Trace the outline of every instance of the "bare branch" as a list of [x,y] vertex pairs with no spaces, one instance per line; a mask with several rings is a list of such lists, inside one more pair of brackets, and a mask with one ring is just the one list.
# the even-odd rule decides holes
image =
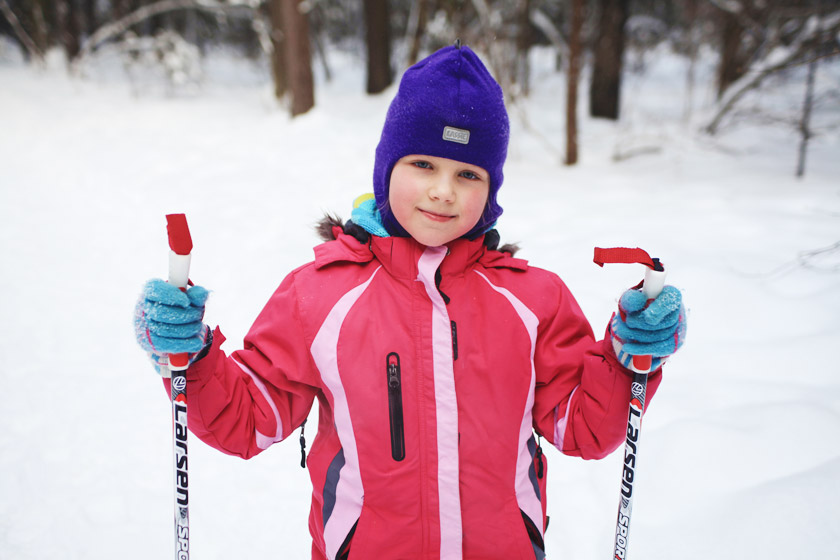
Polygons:
[[567,43],[562,34],[547,15],[542,11],[538,9],[533,9],[530,18],[532,24],[542,31],[559,53],[563,60],[568,60],[569,52],[569,48]]
[[0,10],[9,22],[18,38],[30,54],[34,60],[41,62],[44,60],[44,55],[36,45],[32,39],[27,33],[14,13],[6,0],[0,0]]
[[72,70],[75,74],[79,72],[82,61],[102,44],[120,35],[135,25],[155,16],[165,13],[179,10],[192,9],[214,13],[221,12],[229,12],[244,9],[251,15],[255,8],[249,3],[231,3],[213,0],[161,0],[161,1],[143,6],[118,20],[105,24],[91,34],[81,47],[80,51],[72,63]]
[[827,255],[836,257],[840,251],[840,242],[836,242],[831,245],[814,250],[801,252],[798,258],[799,263],[805,268],[823,272],[835,272],[840,271],[840,263],[830,263],[821,267],[812,262]]
[[768,76],[798,63],[813,48],[814,44],[824,33],[830,35],[840,32],[840,10],[820,19],[812,18],[790,46],[786,48],[778,47],[769,53],[767,57],[736,82],[730,86],[721,98],[717,112],[712,120],[705,128],[708,133],[712,134],[716,133],[723,119],[747,93],[759,87]]

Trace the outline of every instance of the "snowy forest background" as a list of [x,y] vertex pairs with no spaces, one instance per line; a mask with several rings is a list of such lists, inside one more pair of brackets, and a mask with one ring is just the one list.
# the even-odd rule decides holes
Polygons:
[[[17,42],[30,61],[41,65],[50,49],[61,49],[73,74],[84,76],[86,63],[104,46],[118,49],[129,74],[139,71],[137,67],[159,66],[172,88],[181,89],[201,83],[201,59],[211,50],[226,45],[248,59],[263,59],[271,69],[275,97],[286,104],[292,116],[303,114],[315,105],[315,68],[329,81],[334,70],[326,51],[337,48],[365,56],[366,93],[375,95],[385,90],[400,72],[425,54],[453,42],[453,37],[483,53],[511,103],[530,94],[532,76],[529,52],[537,46],[551,46],[555,52],[557,71],[567,74],[565,163],[577,162],[577,92],[583,65],[589,66],[588,109],[590,116],[618,120],[621,106],[621,85],[625,72],[643,71],[646,53],[664,44],[687,60],[685,118],[690,119],[701,49],[712,49],[718,57],[714,79],[716,103],[705,129],[713,135],[733,112],[744,109],[742,99],[769,79],[789,76],[793,67],[807,66],[807,88],[799,117],[760,115],[764,118],[787,120],[799,130],[802,141],[799,174],[804,173],[804,153],[812,133],[810,119],[814,104],[832,100],[814,99],[813,82],[819,60],[837,55],[837,36],[840,31],[840,3],[836,0],[760,0],[752,3],[735,0],[553,0],[423,0],[412,2],[389,0],[99,0],[0,0],[0,34]],[[833,99],[837,92],[833,89],[826,95]]]
[[[485,60],[505,90],[513,135],[502,192],[501,240],[522,244],[520,256],[562,275],[600,334],[622,290],[639,280],[637,267],[597,267],[591,263],[593,246],[641,246],[665,261],[671,283],[683,289],[689,309],[688,341],[672,362],[644,423],[629,558],[786,559],[834,556],[840,536],[840,454],[835,443],[840,426],[840,328],[840,42],[840,0],[629,0],[427,0],[423,1],[277,0],[0,0],[0,429],[0,559],[155,558],[172,555],[172,479],[168,404],[154,373],[133,341],[130,312],[143,281],[166,274],[165,213],[186,212],[195,244],[192,278],[213,291],[205,319],[222,327],[233,351],[282,276],[312,258],[313,224],[325,210],[348,217],[353,198],[369,190],[373,152],[400,73],[413,61],[459,38]],[[308,558],[309,480],[299,461],[298,433],[247,463],[190,440],[191,527],[194,558]],[[597,463],[571,459],[550,449],[548,557],[584,560],[610,555],[621,468],[620,451]],[[314,438],[314,417],[305,435]]]

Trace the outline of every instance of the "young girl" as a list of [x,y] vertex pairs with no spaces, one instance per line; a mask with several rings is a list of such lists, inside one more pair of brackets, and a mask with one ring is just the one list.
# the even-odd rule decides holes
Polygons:
[[[646,311],[633,290],[620,300],[622,308],[604,341],[596,341],[583,313],[560,278],[496,248],[500,237],[493,228],[502,211],[496,200],[508,144],[508,120],[500,88],[470,48],[446,47],[407,70],[388,112],[374,166],[374,196],[358,200],[349,223],[329,222],[323,229],[331,239],[315,248],[315,260],[291,272],[271,297],[244,340],[244,349],[227,356],[220,348],[225,339],[218,328],[211,333],[201,322],[207,291],[195,286],[185,294],[160,280],[149,281],[137,309],[138,341],[153,356],[186,351],[194,353],[188,373],[189,428],[204,442],[224,452],[248,459],[292,434],[304,421],[317,398],[320,425],[307,462],[313,485],[310,525],[313,559],[544,559],[543,535],[546,526],[545,461],[534,432],[566,454],[594,460],[608,455],[623,441],[632,374],[617,361],[614,345],[628,354],[667,356],[679,347],[684,329],[679,292],[669,287]],[[649,396],[660,383],[661,369],[650,375]]]

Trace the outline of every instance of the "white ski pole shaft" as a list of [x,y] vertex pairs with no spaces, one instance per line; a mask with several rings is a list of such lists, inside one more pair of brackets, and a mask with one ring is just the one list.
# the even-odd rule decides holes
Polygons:
[[[173,427],[174,497],[175,553],[176,560],[189,560],[189,499],[188,476],[188,450],[187,441],[188,431],[187,410],[186,371],[189,365],[189,355],[185,353],[168,355],[168,369],[171,379],[171,395]],[[187,287],[192,246],[191,239],[185,216],[181,214],[166,215],[170,248],[169,269],[169,282],[185,291]]]
[[[633,356],[634,371],[627,421],[619,505],[616,524],[614,547],[614,560],[626,560],[631,516],[634,498],[634,484],[636,476],[638,446],[640,437],[642,417],[645,409],[647,382],[652,363],[652,356]],[[663,289],[666,275],[665,271],[647,268],[642,290],[650,301],[656,298]]]
[[[633,490],[636,476],[638,444],[641,430],[641,422],[645,407],[647,377],[652,368],[653,356],[633,356],[631,367],[634,373],[631,389],[627,421],[620,497],[613,550],[615,560],[626,560],[630,521],[634,496]],[[594,262],[600,266],[609,263],[637,263],[646,265],[645,278],[642,289],[649,303],[659,295],[664,287],[666,273],[659,259],[651,258],[647,252],[638,248],[625,248],[621,247],[604,249],[595,247]]]

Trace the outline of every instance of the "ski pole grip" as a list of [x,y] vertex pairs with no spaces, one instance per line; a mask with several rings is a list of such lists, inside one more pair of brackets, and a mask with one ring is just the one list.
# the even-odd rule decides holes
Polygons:
[[189,278],[189,271],[191,259],[191,254],[182,255],[170,250],[169,257],[169,265],[168,282],[174,285],[183,291],[188,286]]
[[[662,291],[664,287],[666,275],[665,270],[657,270],[646,267],[644,281],[642,290],[646,297],[648,302],[654,301]],[[652,367],[653,357],[648,355],[638,355],[633,357],[633,367],[640,372],[645,371],[649,371]]]
[[[168,237],[170,248],[168,281],[183,291],[187,288],[189,281],[189,271],[191,259],[192,242],[185,214],[170,214],[166,216]],[[168,355],[168,370],[173,371],[179,371],[186,370],[189,365],[189,355],[185,353]]]
[[665,270],[657,270],[649,268],[646,268],[642,290],[648,300],[656,299],[663,290],[665,283],[666,274]]
[[[613,263],[642,264],[646,267],[642,290],[648,302],[654,300],[663,291],[666,275],[665,269],[659,259],[653,258],[645,251],[639,248],[627,248],[623,247],[611,248],[599,248],[595,247],[593,261],[600,266]],[[648,355],[634,355],[632,359],[633,369],[638,373],[648,373],[652,367],[653,357]]]

